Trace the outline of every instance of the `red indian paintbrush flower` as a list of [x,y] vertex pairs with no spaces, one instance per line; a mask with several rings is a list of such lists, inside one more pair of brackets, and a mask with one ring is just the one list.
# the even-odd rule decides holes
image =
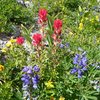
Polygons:
[[33,38],[33,42],[32,43],[34,46],[41,45],[42,37],[42,35],[38,33],[36,33],[31,37]]
[[22,45],[24,42],[24,37],[20,36],[21,37],[16,38],[16,43],[20,45]]
[[54,19],[54,24],[53,25],[55,34],[61,35],[59,34],[61,34],[62,25],[62,21],[60,19],[56,19],[55,21]]
[[39,20],[40,24],[41,22],[45,22],[47,19],[47,10],[45,9],[40,9],[38,14],[39,16]]
[[53,25],[54,29],[58,30],[58,29],[62,27],[62,21],[60,19],[56,19],[55,21],[54,19],[54,24]]

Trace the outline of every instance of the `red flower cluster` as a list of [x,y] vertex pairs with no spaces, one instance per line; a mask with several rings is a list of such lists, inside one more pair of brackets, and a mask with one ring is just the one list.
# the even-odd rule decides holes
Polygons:
[[35,46],[41,45],[42,37],[42,35],[38,33],[35,33],[32,37],[33,39],[32,44]]
[[54,33],[58,35],[62,34],[61,33],[62,27],[62,21],[60,19],[56,19],[54,22],[53,26],[54,28]]
[[23,37],[19,36],[21,37],[16,38],[16,43],[20,45],[22,45],[24,42],[24,37]]
[[38,14],[39,18],[39,23],[46,22],[47,20],[47,10],[43,9],[40,9]]
[[53,26],[54,30],[54,34],[53,32],[52,37],[54,41],[54,45],[55,45],[61,41],[60,37],[62,29],[62,21],[60,19],[56,19],[54,22]]

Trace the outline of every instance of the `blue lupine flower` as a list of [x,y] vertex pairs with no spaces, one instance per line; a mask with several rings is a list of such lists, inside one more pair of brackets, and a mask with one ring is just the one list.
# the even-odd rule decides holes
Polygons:
[[87,63],[86,52],[82,53],[82,55],[76,54],[74,58],[73,59],[73,64],[76,64],[74,65],[78,67],[75,67],[72,69],[71,70],[70,74],[71,73],[72,74],[77,73],[78,74],[78,78],[81,78],[84,72],[87,71],[87,67],[86,69]]
[[26,72],[30,69],[26,66],[25,66],[22,71],[22,72]]
[[86,57],[82,57],[79,63],[79,66],[85,67],[87,64],[87,58]]
[[33,74],[33,72],[30,68],[27,72],[29,74]]
[[27,74],[23,74],[22,78],[20,79],[24,82],[23,83],[28,85],[30,82],[30,78]]
[[59,46],[60,48],[64,48],[64,44],[60,44]]
[[40,70],[40,69],[36,64],[33,69],[35,72],[39,72]]
[[32,80],[33,84],[37,84],[39,80],[39,76],[37,74],[36,76],[32,78]]
[[23,98],[25,99],[27,99],[25,98],[30,99],[30,90],[31,92],[30,88],[33,87],[35,90],[37,87],[37,85],[39,81],[39,76],[37,75],[38,74],[33,72],[39,72],[40,68],[36,65],[34,67],[30,66],[25,66],[22,70],[23,74],[22,75],[21,81],[22,79],[23,85],[22,89],[23,91]]
[[80,55],[78,54],[77,53],[73,59],[73,64],[79,64],[79,61]]
[[78,69],[78,78],[81,78],[82,77],[82,73],[81,69]]

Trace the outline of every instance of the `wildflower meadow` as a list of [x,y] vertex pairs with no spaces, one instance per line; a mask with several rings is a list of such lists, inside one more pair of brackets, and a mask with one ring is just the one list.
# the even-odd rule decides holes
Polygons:
[[[8,2],[5,0],[1,0],[0,3],[0,35],[0,42],[2,39],[2,43],[0,43],[0,100],[100,100],[100,0],[12,0]],[[6,36],[6,41],[5,39]]]

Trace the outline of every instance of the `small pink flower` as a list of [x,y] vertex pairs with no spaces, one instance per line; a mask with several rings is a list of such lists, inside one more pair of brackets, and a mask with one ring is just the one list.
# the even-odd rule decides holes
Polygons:
[[33,38],[33,42],[32,43],[34,46],[41,45],[42,37],[42,35],[38,33],[36,33],[31,37]]
[[21,37],[16,38],[16,43],[20,45],[22,45],[24,42],[24,37],[20,36]]

